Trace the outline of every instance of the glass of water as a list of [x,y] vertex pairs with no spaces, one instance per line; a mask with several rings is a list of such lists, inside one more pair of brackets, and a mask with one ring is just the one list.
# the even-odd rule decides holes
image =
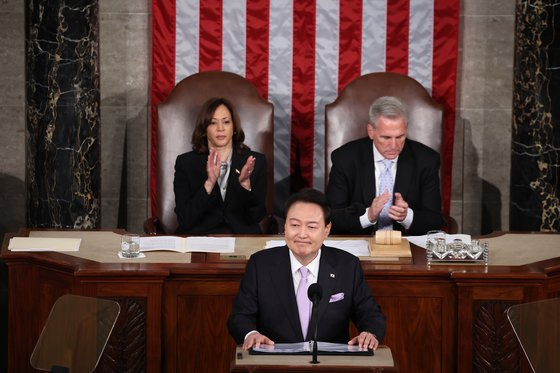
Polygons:
[[445,237],[446,233],[444,231],[440,230],[432,230],[427,232],[427,238],[426,236],[427,242],[436,243],[437,241],[437,239],[444,239],[445,241]]
[[123,234],[121,240],[121,250],[120,252],[122,257],[129,258],[137,258],[140,254],[140,236],[137,234]]
[[433,255],[442,260],[443,253],[445,252],[445,232],[441,230],[433,230],[428,232],[427,233],[426,241],[427,254]]

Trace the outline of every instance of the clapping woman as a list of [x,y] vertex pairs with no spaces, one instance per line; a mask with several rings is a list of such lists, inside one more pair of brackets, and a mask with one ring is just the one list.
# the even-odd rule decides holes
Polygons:
[[245,136],[237,120],[232,104],[224,98],[213,98],[206,102],[199,113],[192,137],[193,150],[178,156],[175,165],[174,190],[176,203],[175,210],[179,225],[177,233],[195,235],[218,234],[262,234],[258,224],[266,216],[266,160],[263,154],[252,151],[243,143]]

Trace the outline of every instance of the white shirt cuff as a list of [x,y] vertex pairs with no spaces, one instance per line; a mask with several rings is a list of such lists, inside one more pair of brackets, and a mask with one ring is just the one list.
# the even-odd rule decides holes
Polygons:
[[397,222],[400,224],[406,229],[409,229],[412,223],[414,214],[412,209],[410,208],[408,208],[406,217],[405,218],[403,221]]
[[250,334],[257,332],[257,330],[252,330],[246,334],[244,338],[244,341],[247,339]]
[[369,220],[368,215],[369,211],[369,207],[367,208],[366,209],[365,214],[364,214],[359,218],[360,222],[362,228],[367,228],[371,226],[376,224],[376,221],[372,222]]

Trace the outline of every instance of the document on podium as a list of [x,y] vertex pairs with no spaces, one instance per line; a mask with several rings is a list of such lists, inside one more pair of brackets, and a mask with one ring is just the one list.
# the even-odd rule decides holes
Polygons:
[[[269,345],[261,344],[259,348],[254,347],[249,350],[250,354],[278,354],[295,355],[310,355],[312,352],[312,348],[313,342],[309,341],[304,342],[292,343],[277,343],[273,345]],[[323,342],[319,341],[317,347],[318,355],[355,355],[370,356],[374,355],[373,350],[361,348],[356,345],[352,345],[337,343]]]

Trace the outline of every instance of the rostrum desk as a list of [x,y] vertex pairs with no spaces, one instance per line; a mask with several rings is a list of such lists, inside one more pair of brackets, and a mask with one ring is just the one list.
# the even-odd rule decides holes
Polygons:
[[[121,314],[96,371],[141,372],[228,372],[236,346],[227,331],[226,320],[246,264],[245,260],[224,260],[217,254],[192,253],[184,263],[151,263],[133,260],[102,262],[60,252],[9,252],[7,248],[10,236],[28,236],[29,230],[24,229],[16,234],[7,234],[2,245],[2,257],[8,265],[9,281],[9,345],[8,358],[9,372],[30,372],[29,358],[51,308],[57,298],[68,293],[117,300],[121,306]],[[491,263],[488,267],[463,265],[426,265],[425,250],[413,246],[413,259],[411,264],[394,264],[363,261],[364,274],[387,318],[387,335],[383,343],[390,347],[401,372],[530,371],[504,312],[510,305],[560,296],[560,235],[507,235],[515,257],[520,252],[539,253],[543,236],[550,252],[550,240],[558,244],[558,253],[547,259],[521,265],[492,265],[493,244],[490,245]],[[111,257],[115,256],[117,247],[107,249]]]

